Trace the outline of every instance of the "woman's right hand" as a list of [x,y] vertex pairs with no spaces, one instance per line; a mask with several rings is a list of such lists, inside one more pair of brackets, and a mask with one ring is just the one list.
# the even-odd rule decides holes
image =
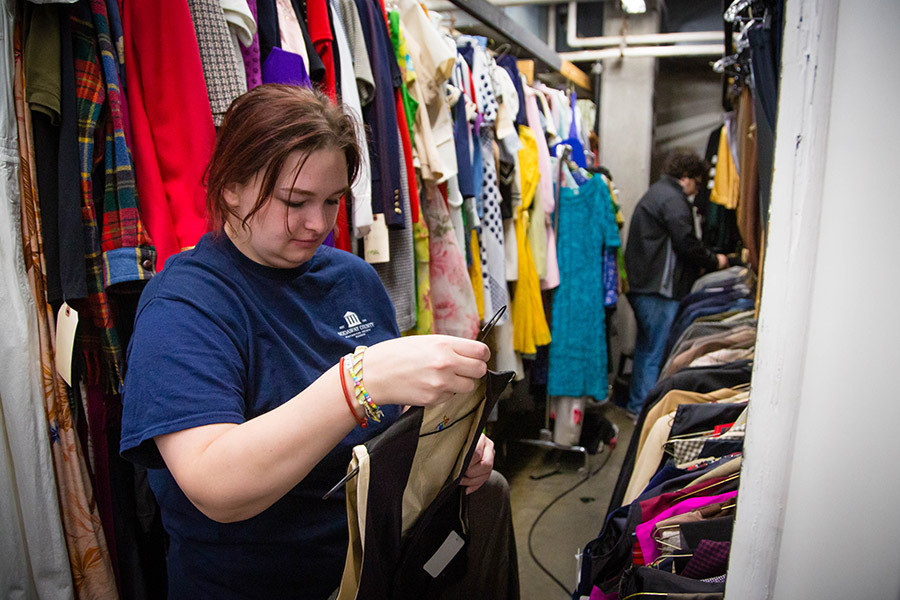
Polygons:
[[375,344],[366,350],[363,361],[363,377],[365,386],[374,402],[381,405],[391,404],[424,406],[443,403],[451,399],[454,394],[471,392],[475,387],[476,381],[485,375],[490,354],[489,348],[481,342],[445,335],[425,335],[399,338]]

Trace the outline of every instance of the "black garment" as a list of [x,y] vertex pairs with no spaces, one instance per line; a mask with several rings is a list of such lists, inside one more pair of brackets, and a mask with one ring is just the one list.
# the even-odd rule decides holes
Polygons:
[[276,0],[257,0],[257,27],[259,39],[260,53],[260,61],[264,64],[273,47],[281,47],[280,32],[277,15]]
[[774,165],[774,130],[777,113],[778,89],[778,77],[779,71],[776,61],[776,46],[772,39],[772,30],[762,25],[755,25],[749,29],[747,35],[750,46],[751,66],[753,74],[751,89],[754,101],[757,130],[757,155],[758,161],[760,214],[765,223],[767,219],[769,206]]
[[510,219],[514,217],[512,192],[513,178],[516,175],[514,163],[506,162],[501,159],[498,164],[498,185],[501,198],[500,206],[502,219]]
[[633,594],[648,593],[703,593],[703,595],[693,595],[689,597],[699,600],[712,600],[724,597],[725,583],[709,583],[684,577],[653,568],[647,567],[636,567],[625,572],[622,577],[619,590],[619,598],[625,598]]
[[[694,200],[694,205],[701,216],[702,228],[701,236],[703,243],[716,252],[727,254],[736,252],[737,247],[741,240],[737,225],[736,210],[731,210],[710,201],[711,188],[707,186],[700,190]],[[705,156],[706,161],[711,165],[709,174],[710,184],[714,180],[715,172],[718,162],[718,152],[720,139],[723,134],[721,125],[717,125],[711,132],[708,141]]]
[[[306,65],[311,82],[321,84],[324,79],[326,72],[324,63],[321,59],[311,39],[308,29],[306,3],[299,0],[292,0],[292,5],[304,39],[309,64]],[[333,53],[336,57],[337,52]]]
[[579,584],[572,597],[589,596],[593,586],[599,587],[604,593],[609,594],[617,589],[619,580],[624,569],[631,564],[634,544],[633,534],[637,525],[641,523],[641,512],[639,503],[635,503],[620,507],[610,513],[599,535],[584,546]]
[[610,515],[621,506],[634,468],[639,440],[639,432],[644,426],[646,417],[650,410],[665,394],[674,389],[706,393],[719,389],[746,384],[750,382],[753,364],[751,360],[744,360],[722,365],[703,367],[687,367],[659,381],[648,394],[624,458],[618,479],[612,495],[607,514]]
[[45,260],[47,300],[52,304],[62,303],[63,295],[60,274],[59,201],[58,153],[60,140],[59,128],[53,125],[49,116],[44,112],[32,111],[32,123],[34,134],[35,166],[40,208],[43,246]]
[[711,431],[718,425],[734,422],[746,408],[747,402],[740,403],[716,403],[682,404],[677,407],[673,422],[669,439],[690,434],[698,434],[702,432]]
[[[448,588],[468,590],[466,597],[518,597],[518,583],[511,524],[511,515],[506,507],[496,513],[499,521],[505,521],[511,541],[505,554],[492,547],[489,540],[464,545],[435,579],[424,568],[452,532],[466,540],[477,525],[467,519],[469,499],[459,484],[489,415],[513,374],[488,372],[481,400],[474,398],[475,407],[463,416],[434,430],[427,430],[426,411],[421,407],[412,407],[385,431],[365,443],[368,456],[368,486],[356,495],[356,506],[365,506],[365,541],[362,549],[351,518],[351,554],[362,558],[355,598],[402,599],[442,597]],[[451,427],[465,428],[471,443],[458,449],[439,443],[444,456],[460,466],[458,476],[452,471],[435,498],[423,508],[405,536],[401,537],[404,514],[404,495],[408,486],[417,496],[422,493],[421,472],[413,470],[417,453],[421,453],[420,440],[449,431]],[[491,555],[477,556],[478,549],[492,548]],[[497,501],[508,500],[508,494],[500,493],[494,495]],[[345,584],[350,565],[345,566]],[[484,527],[483,519],[477,526]],[[419,498],[424,504],[428,498]]]
[[[718,149],[721,133],[721,125],[717,125],[710,133],[707,142],[704,158],[710,167],[707,175],[710,185],[714,179],[715,170],[717,162]],[[708,185],[700,187],[693,201],[694,206],[705,224],[710,202],[711,189]]]
[[[334,72],[334,78],[335,92],[339,102],[341,101],[343,91],[341,83],[342,68],[353,69],[352,63],[343,67],[340,60],[340,52],[336,49],[332,53],[333,58]],[[328,6],[329,25],[332,41],[337,39],[331,11],[331,6],[329,2]],[[348,217],[352,215],[352,208],[347,209]],[[337,42],[335,41],[334,44],[336,48]]]
[[743,448],[743,438],[729,438],[721,439],[716,438],[706,441],[699,456],[701,457],[722,456],[737,452],[742,452]]
[[661,179],[652,185],[639,202],[632,217],[625,253],[625,264],[628,275],[630,291],[636,293],[659,294],[667,298],[679,300],[690,292],[692,284],[701,275],[701,270],[714,271],[718,266],[717,256],[702,244],[696,236],[691,206],[678,180],[668,175],[663,175]]
[[720,517],[692,522],[682,523],[680,526],[680,530],[688,548],[693,549],[697,547],[701,540],[705,539],[713,541],[731,541],[733,532],[734,520],[733,515],[730,516]]
[[59,271],[62,299],[87,298],[87,291],[85,260],[85,243],[81,207],[81,171],[77,129],[75,70],[70,24],[70,10],[62,4],[60,12],[61,52],[61,99],[58,159],[58,197]]

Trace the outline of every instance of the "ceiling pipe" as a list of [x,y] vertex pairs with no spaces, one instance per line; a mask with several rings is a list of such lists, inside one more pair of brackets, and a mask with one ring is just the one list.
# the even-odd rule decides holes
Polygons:
[[724,38],[724,31],[687,32],[648,34],[584,37],[577,37],[577,1],[568,1],[567,28],[567,45],[572,48],[592,48],[621,46],[672,44],[686,42],[722,42]]
[[[536,5],[550,5],[565,4],[571,0],[492,0],[491,4],[502,7],[511,6]],[[458,7],[449,2],[441,0],[426,0],[424,3],[428,10],[446,11],[451,10],[458,10]],[[605,0],[581,0],[599,4]]]
[[647,46],[616,48],[608,48],[560,53],[560,57],[571,62],[583,62],[622,57],[665,57],[688,56],[723,56],[725,49],[723,44],[691,45]]

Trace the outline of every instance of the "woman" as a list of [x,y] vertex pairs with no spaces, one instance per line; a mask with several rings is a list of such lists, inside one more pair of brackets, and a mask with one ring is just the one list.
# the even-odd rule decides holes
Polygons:
[[[428,405],[450,400],[454,393],[467,393],[485,373],[490,350],[480,342],[444,336],[399,337],[390,300],[373,269],[356,256],[321,245],[335,224],[339,203],[348,192],[359,163],[353,119],[317,92],[290,86],[261,86],[238,98],[228,110],[208,171],[207,207],[213,227],[194,248],[173,257],[145,289],[140,302],[128,356],[121,449],[125,457],[151,468],[150,479],[170,540],[168,559],[170,598],[327,598],[339,585],[347,546],[346,515],[343,497],[322,501],[322,496],[345,472],[351,448],[383,430],[400,415],[402,405]],[[471,493],[490,477],[494,446],[484,437],[462,483]],[[359,346],[365,346],[361,374],[338,361]],[[376,423],[377,412],[355,401],[359,386],[380,406],[384,417]]]

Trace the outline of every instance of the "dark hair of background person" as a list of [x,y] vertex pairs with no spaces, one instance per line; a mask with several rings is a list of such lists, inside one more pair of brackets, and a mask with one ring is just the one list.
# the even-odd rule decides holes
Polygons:
[[[299,174],[309,154],[321,150],[337,150],[343,152],[346,159],[348,182],[352,183],[358,171],[361,159],[356,134],[356,120],[339,106],[334,104],[322,92],[298,86],[277,84],[266,84],[254,88],[236,99],[226,112],[222,126],[218,133],[216,146],[205,172],[207,190],[206,199],[209,228],[215,232],[221,231],[228,215],[237,216],[225,202],[223,193],[227,186],[235,184],[247,184],[258,171],[262,173],[260,192],[254,206],[242,220],[243,225],[265,205],[272,195],[279,175],[288,156],[298,150],[305,154],[295,175]],[[350,202],[350,191],[348,187],[346,200]]]
[[663,166],[663,173],[671,176],[677,179],[684,177],[703,180],[707,175],[708,171],[708,164],[698,156],[693,150],[687,149],[675,149],[667,156]]

